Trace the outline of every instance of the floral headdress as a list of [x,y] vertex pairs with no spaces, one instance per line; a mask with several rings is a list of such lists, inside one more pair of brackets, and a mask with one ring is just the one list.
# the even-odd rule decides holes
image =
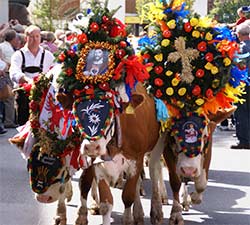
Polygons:
[[[122,82],[127,85],[128,95],[130,89],[133,88],[137,81],[143,81],[149,77],[149,75],[144,65],[140,63],[138,57],[134,55],[134,52],[132,47],[127,40],[128,31],[125,25],[119,20],[113,16],[118,9],[110,11],[107,7],[108,1],[101,3],[98,1],[92,1],[89,8],[77,15],[75,20],[70,25],[70,27],[74,27],[75,31],[69,38],[68,42],[65,48],[58,54],[57,58],[58,62],[62,64],[62,70],[59,76],[58,81],[64,90],[77,96],[86,95],[95,95],[100,92],[105,92],[113,89]],[[84,71],[87,67],[89,62],[88,58],[94,49],[101,49],[106,52],[108,56],[107,69],[103,72],[92,76],[84,74]]]
[[161,99],[166,105],[171,115],[186,114],[187,112],[210,113],[216,113],[217,110],[223,108],[230,108],[232,103],[240,101],[239,96],[243,93],[244,87],[244,71],[240,71],[234,62],[238,49],[238,45],[230,31],[224,27],[215,27],[211,20],[190,15],[185,6],[185,2],[180,0],[168,1],[159,0],[157,4],[151,4],[144,5],[147,11],[144,15],[153,22],[157,40],[156,44],[152,46],[145,44],[141,51],[142,56],[147,65],[150,74],[149,85],[149,90],[157,99]]

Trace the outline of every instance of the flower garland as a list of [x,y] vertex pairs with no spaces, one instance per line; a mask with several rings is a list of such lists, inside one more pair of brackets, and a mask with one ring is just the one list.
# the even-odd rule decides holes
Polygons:
[[[78,14],[74,20],[69,25],[70,28],[74,30],[68,41],[65,48],[57,55],[57,61],[63,65],[62,70],[59,76],[58,81],[64,91],[73,93],[76,97],[89,94],[94,95],[100,95],[97,93],[112,90],[120,84],[123,83],[127,85],[129,89],[133,88],[137,81],[143,81],[150,77],[144,65],[142,65],[138,57],[134,55],[134,51],[133,48],[127,40],[128,31],[126,26],[119,20],[113,17],[115,13],[118,9],[110,11],[107,7],[108,1],[104,3],[93,1],[90,4],[90,8],[86,9],[83,13]],[[100,49],[108,53],[107,71],[93,76],[83,74],[89,62],[88,57],[94,49]],[[144,68],[137,71],[138,72],[135,77],[134,71],[131,67],[135,68],[139,65]],[[130,68],[126,67],[130,62]],[[121,70],[115,70],[118,66]]]
[[[232,78],[232,68],[236,68],[233,62],[238,49],[238,45],[230,31],[225,28],[213,27],[210,19],[193,16],[187,17],[188,13],[185,7],[184,1],[170,1],[169,4],[164,1],[159,1],[157,9],[149,4],[148,9],[152,9],[152,12],[148,12],[153,18],[157,42],[154,46],[144,44],[141,50],[141,54],[150,74],[149,85],[151,93],[157,98],[163,100],[173,115],[178,111],[185,112],[196,112],[208,114],[209,112],[216,113],[217,109],[230,107],[233,102],[239,101],[238,96],[242,95],[244,86],[242,77]],[[235,87],[238,83],[237,88],[233,88],[230,81]]]
[[[47,78],[46,75],[42,74],[34,80],[34,84],[32,87],[30,94],[30,101],[29,105],[30,109],[30,115],[29,119],[33,135],[36,139],[36,143],[32,149],[37,149],[37,146],[39,146],[39,151],[43,154],[58,156],[62,157],[74,151],[79,150],[80,142],[80,137],[79,133],[77,129],[74,130],[74,132],[70,132],[66,139],[59,139],[57,130],[46,129],[42,128],[39,119],[40,114],[44,105],[45,99],[50,85],[51,79]],[[48,129],[50,123],[47,123]]]

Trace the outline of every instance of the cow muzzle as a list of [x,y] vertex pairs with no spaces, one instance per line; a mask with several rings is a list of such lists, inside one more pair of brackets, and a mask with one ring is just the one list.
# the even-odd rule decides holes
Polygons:
[[193,178],[197,176],[198,169],[194,167],[181,167],[180,172],[181,172],[181,176],[182,176],[186,178]]
[[101,155],[101,148],[100,144],[93,142],[88,143],[90,144],[85,144],[84,147],[83,152],[84,150],[84,155],[86,155],[92,157],[96,157]]
[[39,194],[37,195],[36,196],[36,200],[42,203],[51,203],[57,200],[55,199],[53,199],[52,196],[49,195]]

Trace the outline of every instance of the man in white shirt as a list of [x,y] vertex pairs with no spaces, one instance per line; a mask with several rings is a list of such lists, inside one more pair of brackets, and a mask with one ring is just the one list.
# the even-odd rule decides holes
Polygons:
[[[41,32],[40,28],[34,25],[31,25],[26,28],[25,32],[26,38],[26,43],[24,47],[19,50],[15,52],[11,58],[11,65],[9,71],[12,81],[19,85],[32,82],[32,80],[42,72],[45,73],[51,68],[54,63],[54,57],[52,53],[47,50],[43,49],[40,45],[41,41]],[[17,100],[18,110],[18,122],[21,126],[27,122],[29,115],[29,105],[28,107],[29,102],[27,97],[24,92],[19,92]]]

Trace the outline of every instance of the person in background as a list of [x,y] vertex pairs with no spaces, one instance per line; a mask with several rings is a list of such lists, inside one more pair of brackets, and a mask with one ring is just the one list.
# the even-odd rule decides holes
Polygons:
[[247,20],[244,9],[245,8],[241,7],[239,9],[238,7],[237,13],[239,17],[239,19],[237,19],[235,23],[227,24],[228,27],[234,30],[235,30],[237,26],[244,22],[246,20]]
[[[9,68],[11,61],[11,56],[14,54],[15,50],[19,48],[20,43],[15,30],[11,28],[7,29],[4,35],[4,42],[0,43],[0,48],[2,52],[3,58],[3,59],[7,64],[8,68]],[[13,128],[17,127],[15,119],[15,100],[14,96],[11,96],[2,102],[4,102],[4,124],[6,128]],[[5,75],[7,78],[9,84],[13,89],[13,83],[10,78],[8,72],[6,72]]]
[[[0,92],[1,90],[6,84],[8,82],[6,76],[4,76],[7,69],[7,67],[8,67],[6,62],[2,60],[2,53],[0,49]],[[4,105],[3,101],[0,100],[0,136],[4,135],[7,131],[4,126],[3,120],[4,114]]]
[[[39,75],[40,72],[46,73],[53,66],[55,58],[51,52],[45,49],[40,46],[41,40],[41,32],[40,28],[34,25],[29,25],[25,30],[26,43],[24,47],[19,50],[15,52],[11,58],[11,63],[9,71],[11,79],[19,86],[26,84],[31,83],[35,77]],[[18,96],[16,100],[17,104],[17,116],[18,124],[23,125],[28,121],[29,115],[29,100],[27,96],[23,91],[19,91]]]
[[[236,124],[236,136],[239,142],[237,145],[232,145],[231,148],[234,149],[250,149],[250,86],[246,86],[245,90],[246,94],[241,97],[245,99],[245,101],[243,104],[239,104],[235,112]],[[240,42],[240,51],[243,55],[248,53],[248,55],[246,59],[246,67],[248,71],[248,79],[250,82],[250,25],[249,21],[245,21],[245,22],[238,25],[236,29],[236,33]]]
[[54,43],[55,43],[58,48],[62,48],[64,46],[65,42],[64,43],[65,35],[65,31],[63,30],[57,29],[55,32],[55,37],[56,39]]
[[56,39],[55,36],[53,32],[47,31],[48,32],[44,33],[43,42],[42,41],[41,46],[53,53],[55,53],[58,49],[57,45],[54,43]]

